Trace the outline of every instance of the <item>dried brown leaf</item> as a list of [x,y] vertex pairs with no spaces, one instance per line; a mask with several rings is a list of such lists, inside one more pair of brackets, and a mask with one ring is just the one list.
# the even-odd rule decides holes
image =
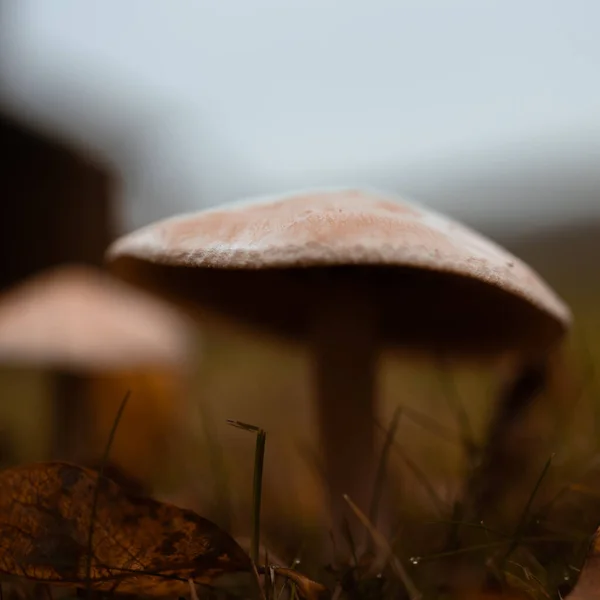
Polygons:
[[252,574],[252,564],[250,558],[231,537],[212,523],[193,512],[151,499],[133,496],[105,477],[100,478],[96,471],[64,462],[49,462],[22,466],[0,471],[0,572],[44,582],[81,587],[86,585],[88,541],[94,495],[98,485],[98,492],[93,538],[90,581],[93,589],[154,596],[190,596],[189,580],[206,585],[219,585],[219,578],[232,579],[237,574]]

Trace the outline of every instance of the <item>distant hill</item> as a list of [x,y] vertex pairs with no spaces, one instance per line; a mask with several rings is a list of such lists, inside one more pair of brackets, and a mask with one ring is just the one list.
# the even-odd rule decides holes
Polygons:
[[526,261],[552,283],[578,296],[588,288],[600,292],[600,219],[589,222],[574,223],[538,232],[529,236],[512,237],[507,235],[503,236],[494,236],[496,240],[516,255]]

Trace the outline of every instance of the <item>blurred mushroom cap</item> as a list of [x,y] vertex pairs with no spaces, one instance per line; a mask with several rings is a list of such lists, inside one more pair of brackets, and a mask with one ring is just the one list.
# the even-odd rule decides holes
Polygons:
[[183,368],[190,359],[194,342],[188,320],[164,302],[120,281],[101,271],[87,266],[69,265],[51,269],[29,279],[0,296],[0,361],[6,364],[31,365],[72,370],[97,371],[156,366]]
[[248,200],[160,221],[122,237],[110,247],[107,256],[120,277],[194,304],[212,307],[282,334],[303,338],[308,330],[312,308],[334,283],[369,289],[379,309],[383,336],[392,344],[456,354],[480,354],[540,350],[559,340],[571,325],[571,315],[567,306],[531,268],[495,243],[467,227],[425,207],[379,192],[347,189],[298,192],[281,196]]

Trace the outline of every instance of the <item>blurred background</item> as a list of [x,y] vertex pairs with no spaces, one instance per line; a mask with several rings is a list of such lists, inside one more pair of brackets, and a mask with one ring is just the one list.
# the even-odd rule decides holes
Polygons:
[[[0,287],[5,291],[54,265],[75,262],[101,268],[105,248],[114,237],[165,216],[211,206],[248,196],[323,185],[364,185],[390,191],[421,202],[482,231],[537,269],[571,305],[576,316],[576,346],[590,366],[600,357],[600,5],[593,0],[108,0],[85,4],[76,0],[2,0],[0,4]],[[253,422],[269,431],[266,476],[272,481],[265,510],[296,522],[317,520],[322,500],[313,464],[312,406],[304,350],[220,324],[202,323],[202,350],[187,393],[189,443],[198,449],[193,463],[184,469],[186,486],[162,483],[181,503],[200,504],[214,501],[216,464],[227,463],[232,504],[244,506],[251,481],[249,453],[253,441],[225,425],[225,418]],[[46,422],[39,416],[45,392],[43,376],[3,369],[1,383],[4,427],[19,443],[10,451],[29,457],[42,455],[30,440],[41,438]],[[401,400],[454,424],[452,409],[440,399],[448,388],[426,368],[389,356],[383,384],[382,424]],[[157,444],[138,440],[175,435],[163,427],[176,401],[164,390],[174,388],[145,381],[133,390],[132,405],[142,397],[136,417],[124,423],[131,431],[145,428],[146,437],[139,435],[130,471],[146,480],[150,479]],[[410,456],[427,465],[442,497],[452,491],[451,465],[459,452],[445,451],[442,459],[436,433],[408,424],[402,440],[410,440]],[[453,378],[477,431],[483,431],[491,391],[479,374],[461,370]],[[111,416],[129,384],[96,385],[90,398]],[[564,370],[557,374],[558,403],[569,403],[579,375]],[[17,408],[17,398],[30,398],[28,412]],[[104,418],[103,433],[110,428],[110,418]],[[123,457],[130,452],[123,435]]]

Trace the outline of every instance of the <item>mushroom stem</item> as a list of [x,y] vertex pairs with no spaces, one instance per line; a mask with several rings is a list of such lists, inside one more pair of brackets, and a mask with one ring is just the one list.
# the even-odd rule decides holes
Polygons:
[[[491,507],[497,508],[512,490],[519,487],[530,473],[532,466],[526,459],[532,455],[524,445],[522,429],[525,415],[537,397],[547,389],[550,375],[550,365],[547,357],[543,356],[525,361],[518,366],[517,370],[502,388],[495,412],[492,417],[479,467],[472,475],[467,487],[467,497],[472,504],[471,509],[473,514],[469,515],[476,523],[484,517],[484,512]],[[539,440],[535,439],[535,445],[539,446]]]
[[54,383],[54,431],[50,450],[52,458],[73,461],[82,460],[86,451],[86,446],[90,443],[88,427],[89,423],[85,397],[87,384],[85,377],[69,372],[62,371],[55,374]]
[[316,386],[317,414],[320,438],[324,455],[324,468],[332,518],[339,523],[346,504],[342,494],[347,494],[366,513],[372,490],[372,481],[375,468],[374,444],[376,379],[380,345],[376,305],[364,290],[346,289],[342,286],[333,286],[337,289],[324,293],[317,299],[312,326],[312,354],[314,362],[314,382]]

